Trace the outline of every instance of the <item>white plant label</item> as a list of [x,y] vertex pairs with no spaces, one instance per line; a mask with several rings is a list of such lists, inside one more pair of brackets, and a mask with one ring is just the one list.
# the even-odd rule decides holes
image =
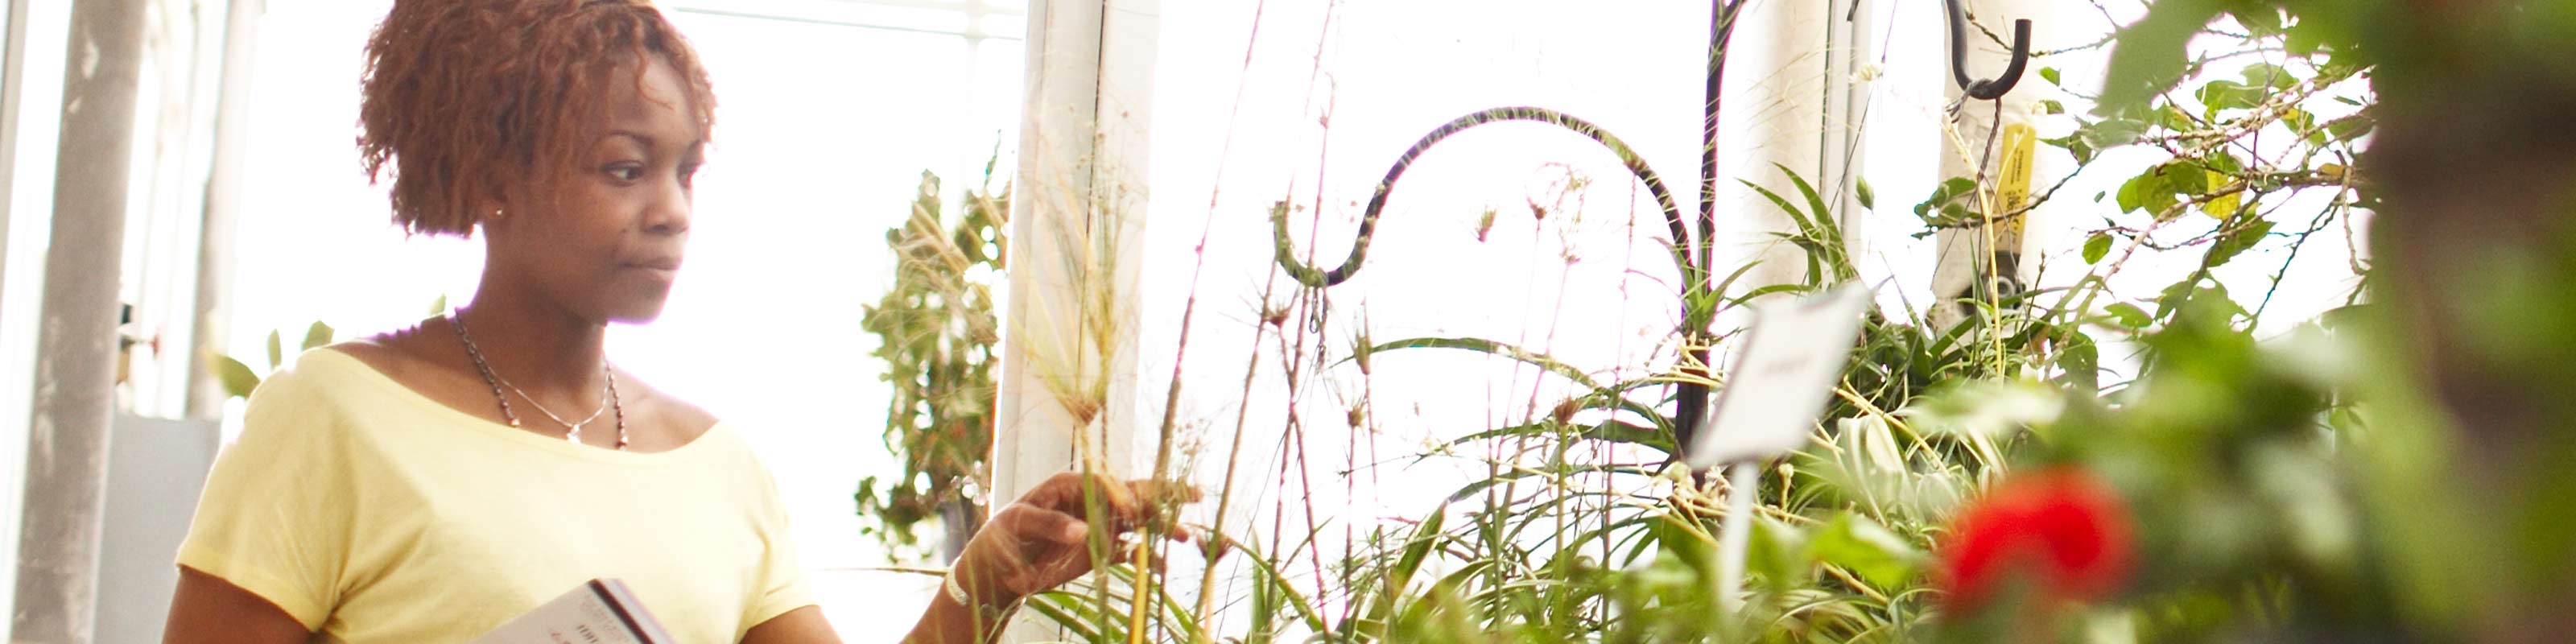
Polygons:
[[1802,299],[1756,307],[1755,318],[1734,368],[1726,373],[1726,385],[1715,397],[1713,408],[1686,451],[1687,461],[1694,469],[1751,461],[1795,450],[1803,444],[1850,359],[1863,315],[1871,302],[1870,291],[1856,284],[1850,284]]

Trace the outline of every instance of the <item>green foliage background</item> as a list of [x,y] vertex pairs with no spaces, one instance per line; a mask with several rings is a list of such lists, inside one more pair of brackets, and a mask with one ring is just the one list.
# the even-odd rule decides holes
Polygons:
[[864,529],[881,540],[894,560],[920,559],[918,524],[936,517],[951,516],[946,544],[949,557],[980,524],[986,508],[980,492],[990,481],[988,460],[993,434],[998,325],[994,289],[1001,284],[1008,248],[1009,189],[995,194],[990,186],[993,163],[987,162],[984,186],[965,192],[956,218],[944,217],[940,178],[926,171],[905,225],[889,230],[886,238],[897,259],[894,282],[878,303],[865,309],[861,325],[881,341],[873,355],[884,361],[892,395],[884,431],[886,445],[903,463],[899,475],[863,478],[854,496],[858,513],[874,520]]

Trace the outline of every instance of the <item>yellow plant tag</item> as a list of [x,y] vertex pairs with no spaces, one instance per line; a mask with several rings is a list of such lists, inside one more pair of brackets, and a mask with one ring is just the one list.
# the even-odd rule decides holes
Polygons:
[[[2028,124],[2016,123],[2005,127],[2002,134],[2003,164],[1999,177],[1998,198],[1999,213],[2015,213],[2026,207],[2031,199],[2031,188],[2035,162],[2036,130]],[[1998,226],[1996,239],[1999,247],[2018,250],[2023,233],[2025,216],[2014,214],[1994,223]]]

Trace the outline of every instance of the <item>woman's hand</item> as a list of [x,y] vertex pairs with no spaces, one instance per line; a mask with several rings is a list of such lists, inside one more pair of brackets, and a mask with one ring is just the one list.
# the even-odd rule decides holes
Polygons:
[[1170,507],[1198,500],[1199,492],[1184,486],[1145,481],[1120,481],[1106,476],[1062,473],[1048,479],[1018,500],[998,510],[964,548],[941,591],[905,641],[923,644],[997,641],[1006,609],[1024,598],[1059,586],[1094,570],[1094,554],[1090,545],[1097,529],[1109,563],[1124,563],[1132,549],[1122,545],[1124,536],[1142,530],[1179,541],[1191,541],[1189,534],[1172,528]]
[[[1110,563],[1123,563],[1131,550],[1117,546],[1119,538],[1143,528],[1174,540],[1189,541],[1188,533],[1170,529],[1169,507],[1198,500],[1199,492],[1188,487],[1142,480],[1122,482],[1106,476],[1063,473],[1053,476],[1015,502],[996,511],[963,550],[952,571],[968,594],[984,606],[1003,606],[1072,581],[1093,570],[1094,558],[1089,545],[1095,527],[1105,527]],[[1104,526],[1093,526],[1093,516],[1108,523]]]

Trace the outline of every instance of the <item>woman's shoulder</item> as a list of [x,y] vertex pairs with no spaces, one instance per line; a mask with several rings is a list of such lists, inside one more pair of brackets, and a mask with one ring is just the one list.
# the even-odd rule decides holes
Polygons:
[[401,408],[402,389],[413,389],[409,382],[436,378],[435,367],[415,357],[406,345],[416,330],[405,330],[309,349],[259,383],[253,390],[246,413],[245,432],[280,423],[301,426],[341,424]]
[[352,360],[396,382],[411,380],[439,371],[436,361],[431,359],[424,330],[426,322],[406,328],[340,342],[323,347],[318,350],[332,352]]
[[708,436],[722,423],[714,413],[655,387],[621,368],[617,371],[623,394],[640,430],[635,448],[649,452],[668,451],[695,444],[703,438],[724,438],[720,436]]

